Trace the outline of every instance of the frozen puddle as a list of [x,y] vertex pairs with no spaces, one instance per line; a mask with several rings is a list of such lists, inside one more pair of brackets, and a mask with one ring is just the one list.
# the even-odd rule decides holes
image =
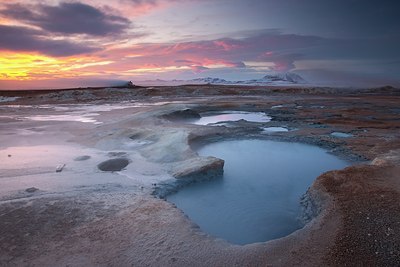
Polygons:
[[204,156],[215,156],[225,160],[224,174],[222,178],[192,184],[179,190],[177,193],[167,196],[167,200],[175,204],[207,233],[235,244],[247,244],[257,242],[261,242],[283,237],[303,227],[299,219],[300,211],[300,199],[318,175],[326,171],[346,167],[348,163],[330,154],[318,147],[296,143],[268,141],[264,140],[241,140],[239,141],[228,141],[210,144],[200,149],[198,153]]
[[208,125],[221,123],[226,122],[232,122],[236,121],[243,120],[250,122],[258,122],[262,123],[271,121],[271,117],[267,116],[265,113],[259,112],[251,112],[231,111],[221,113],[203,116],[199,119],[193,122],[194,124],[199,125]]

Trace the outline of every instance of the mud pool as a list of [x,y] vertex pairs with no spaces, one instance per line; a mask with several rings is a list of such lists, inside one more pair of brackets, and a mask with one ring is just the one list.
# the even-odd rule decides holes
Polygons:
[[195,183],[183,188],[176,193],[168,196],[167,200],[175,204],[198,225],[205,232],[213,236],[224,239],[235,244],[246,244],[271,240],[285,236],[303,227],[300,218],[301,214],[300,199],[317,176],[326,171],[336,169],[340,169],[350,164],[318,147],[304,144],[261,140],[237,140],[209,144],[201,148],[198,153],[203,156],[215,156],[225,160],[224,173],[222,177],[208,181]]

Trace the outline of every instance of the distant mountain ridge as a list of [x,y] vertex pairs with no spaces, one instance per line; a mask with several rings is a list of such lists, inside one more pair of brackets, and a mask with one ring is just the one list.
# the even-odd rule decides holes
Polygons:
[[243,80],[239,81],[229,81],[224,79],[207,77],[205,78],[198,78],[186,81],[189,82],[197,83],[216,84],[222,84],[229,85],[233,84],[244,85],[262,85],[267,84],[265,85],[282,84],[304,84],[308,82],[299,75],[295,73],[291,72],[285,72],[287,73],[282,73],[266,74],[263,78],[259,79]]
[[236,81],[231,81],[216,77],[208,77],[198,78],[187,80],[180,80],[176,79],[172,80],[164,80],[158,79],[154,80],[138,81],[139,84],[156,85],[174,85],[197,84],[205,84],[228,85],[284,85],[305,84],[309,83],[299,75],[295,73],[291,72],[285,72],[283,73],[275,73],[267,74],[263,77],[259,79],[242,80]]
[[306,83],[306,81],[299,75],[295,73],[291,72],[285,72],[287,73],[269,74],[267,75],[262,78],[262,80],[275,81],[285,81],[295,83]]

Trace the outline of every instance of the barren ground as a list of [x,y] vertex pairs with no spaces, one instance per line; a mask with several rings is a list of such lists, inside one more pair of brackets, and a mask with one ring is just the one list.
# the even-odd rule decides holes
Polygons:
[[[284,88],[205,86],[192,86],[77,90],[34,92],[0,92],[5,97],[18,96],[16,100],[0,104],[0,266],[400,266],[400,91],[392,88],[382,88],[371,90],[354,90],[323,88]],[[354,163],[351,167],[326,173],[317,178],[306,194],[304,203],[312,219],[305,227],[286,237],[272,241],[241,246],[233,245],[205,234],[178,209],[171,204],[154,196],[154,192],[161,192],[170,181],[219,170],[221,162],[214,158],[201,158],[191,149],[197,145],[232,138],[254,138],[303,142],[319,145]],[[269,123],[254,123],[240,121],[228,126],[211,127],[188,124],[183,120],[202,112],[224,110],[263,111],[274,119]],[[120,172],[102,172],[96,166],[107,159],[129,159],[129,165]],[[291,131],[264,134],[261,127],[285,126]],[[352,137],[344,138],[332,136],[332,132],[350,133]],[[58,164],[66,164],[61,172],[54,172]]]

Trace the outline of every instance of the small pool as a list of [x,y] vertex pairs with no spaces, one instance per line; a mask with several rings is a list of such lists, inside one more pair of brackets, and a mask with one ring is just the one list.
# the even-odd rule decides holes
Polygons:
[[232,122],[236,121],[243,120],[250,122],[260,122],[262,123],[271,121],[271,117],[267,116],[265,113],[261,112],[254,112],[234,111],[226,111],[226,112],[215,114],[215,113],[202,116],[201,118],[193,122],[194,124],[199,125],[211,125],[213,124],[218,125],[218,123],[228,122]]
[[263,132],[265,133],[269,133],[284,132],[288,132],[289,130],[287,128],[283,127],[265,127],[267,128],[263,128]]
[[350,133],[340,132],[332,132],[330,135],[334,137],[341,138],[347,138],[352,137],[354,136]]
[[328,153],[324,149],[306,144],[260,140],[238,140],[210,144],[201,148],[198,153],[204,156],[215,156],[225,160],[224,175],[220,178],[209,181],[192,184],[167,197],[168,201],[172,202],[186,214],[205,232],[213,236],[221,238],[235,244],[247,244],[257,242],[261,242],[283,237],[303,227],[298,219],[300,214],[300,199],[318,175],[326,171],[346,167],[348,163]]

